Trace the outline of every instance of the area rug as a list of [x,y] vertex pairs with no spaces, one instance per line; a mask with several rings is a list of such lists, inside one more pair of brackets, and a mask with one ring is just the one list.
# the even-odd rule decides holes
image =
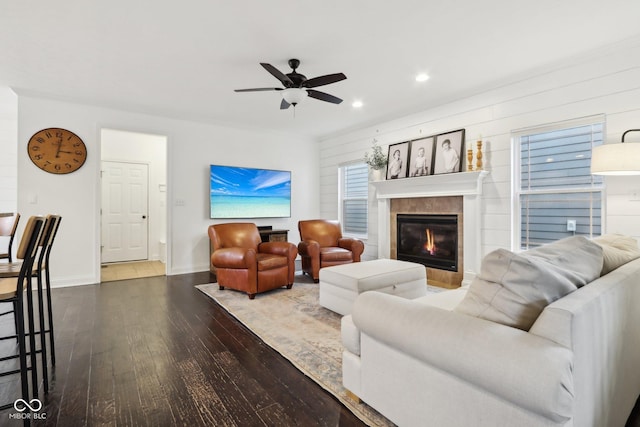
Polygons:
[[341,367],[342,347],[340,335],[340,326],[341,316],[319,305],[318,285],[305,276],[296,275],[296,280],[292,289],[280,289],[256,295],[255,300],[249,300],[245,293],[229,290],[220,291],[216,283],[195,286],[201,291],[212,298],[271,347],[277,351],[301,371],[333,395],[367,425],[378,426],[393,426],[394,424],[364,403],[358,403],[351,399],[342,385],[342,371]]

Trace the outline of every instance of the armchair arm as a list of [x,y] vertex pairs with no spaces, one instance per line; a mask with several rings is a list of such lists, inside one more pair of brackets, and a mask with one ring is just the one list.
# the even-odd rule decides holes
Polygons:
[[298,251],[301,256],[319,257],[320,246],[318,242],[314,240],[304,240],[298,244]]
[[265,242],[259,244],[258,249],[258,253],[266,253],[284,256],[295,259],[298,253],[297,247],[293,243],[285,242]]
[[361,240],[350,238],[338,238],[338,246],[342,248],[347,249],[351,251],[353,255],[353,262],[360,262],[360,258],[364,250],[364,244]]
[[353,322],[362,334],[408,355],[426,364],[448,373],[472,385],[529,410],[539,413],[556,422],[565,422],[572,417],[574,399],[572,370],[573,354],[570,350],[551,341],[518,329],[379,292],[365,292],[356,299],[352,314]]
[[256,253],[254,249],[232,248],[224,248],[216,250],[212,255],[211,260],[212,264],[217,268],[246,269],[251,268],[251,265],[255,267],[257,263],[256,258]]

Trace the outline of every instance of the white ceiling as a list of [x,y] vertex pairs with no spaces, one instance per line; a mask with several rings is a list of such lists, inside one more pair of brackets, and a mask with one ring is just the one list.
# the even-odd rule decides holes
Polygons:
[[[600,49],[639,35],[640,1],[636,0],[395,0],[328,0],[322,1],[300,0],[89,0],[0,0],[0,86],[10,86],[16,92],[218,124],[283,131],[320,138],[421,110],[492,88]],[[233,89],[279,86],[279,82],[258,64],[266,61],[287,74],[289,57],[302,60],[298,71],[309,78],[331,73],[344,72],[348,80],[317,88],[344,99],[340,106],[308,98],[294,110],[279,110],[279,92],[234,93]],[[414,82],[417,72],[427,72],[431,78],[425,83]],[[350,104],[359,98],[365,105],[357,111]]]

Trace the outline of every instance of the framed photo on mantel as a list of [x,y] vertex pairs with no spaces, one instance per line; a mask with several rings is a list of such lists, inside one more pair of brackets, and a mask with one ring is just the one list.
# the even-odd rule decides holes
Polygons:
[[462,129],[437,135],[435,141],[434,174],[441,174],[461,172],[462,166],[462,160],[461,155],[464,149],[464,144],[465,130]]
[[388,154],[388,162],[386,179],[389,180],[393,179],[406,178],[408,169],[407,165],[409,157],[409,141],[398,143],[389,145]]
[[432,174],[433,170],[433,154],[435,137],[429,137],[411,141],[411,145],[409,167],[409,177],[415,177],[424,176]]

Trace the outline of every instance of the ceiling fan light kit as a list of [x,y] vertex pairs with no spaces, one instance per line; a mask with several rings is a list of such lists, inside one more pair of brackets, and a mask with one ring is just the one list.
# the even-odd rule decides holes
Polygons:
[[307,97],[308,95],[307,91],[303,89],[295,88],[289,88],[282,91],[283,99],[288,103],[294,106],[294,107]]
[[277,91],[281,91],[283,98],[281,102],[280,109],[287,109],[291,105],[295,106],[307,97],[314,98],[323,101],[335,104],[340,104],[342,99],[326,93],[311,88],[313,88],[337,82],[347,78],[343,73],[330,74],[308,79],[303,75],[296,72],[296,70],[300,64],[299,59],[291,59],[287,62],[292,69],[292,72],[285,74],[272,65],[267,63],[261,63],[259,64],[280,81],[284,88],[266,88],[236,89],[235,92]]

